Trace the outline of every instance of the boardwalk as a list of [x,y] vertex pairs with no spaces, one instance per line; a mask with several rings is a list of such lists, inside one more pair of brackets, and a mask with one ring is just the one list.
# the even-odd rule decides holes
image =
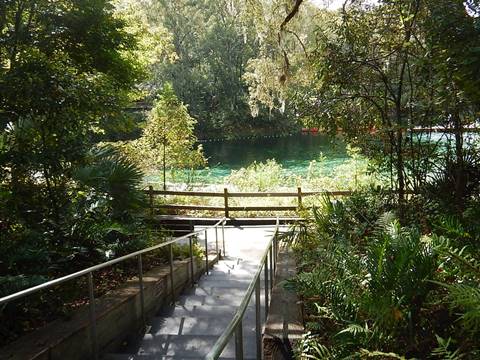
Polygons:
[[[115,360],[140,359],[144,360],[155,359],[200,359],[204,357],[228,325],[243,297],[247,288],[253,277],[268,241],[274,230],[274,226],[255,226],[245,227],[225,227],[226,257],[213,267],[208,276],[204,275],[193,289],[190,289],[179,298],[175,305],[163,310],[154,318],[149,321],[150,327],[141,341],[129,349],[127,354],[109,354],[106,359]],[[255,312],[253,298],[251,303],[246,313],[243,324],[244,342],[244,353],[245,359],[256,359],[255,334]],[[234,358],[234,346],[233,339],[222,354],[222,359]],[[215,250],[215,230],[210,229],[207,234],[210,249]],[[262,295],[262,323],[264,314],[264,300]],[[218,247],[222,247],[221,239]]]

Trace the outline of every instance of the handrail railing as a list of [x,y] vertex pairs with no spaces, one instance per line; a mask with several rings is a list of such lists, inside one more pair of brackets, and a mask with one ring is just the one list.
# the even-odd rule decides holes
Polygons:
[[222,227],[223,252],[225,256],[225,240],[224,229],[227,219],[224,217],[213,225],[176,238],[157,245],[152,246],[90,267],[41,284],[0,298],[0,306],[15,300],[80,277],[86,275],[88,275],[90,319],[92,346],[92,352],[96,360],[99,356],[96,335],[96,325],[95,302],[94,291],[93,272],[113,265],[132,258],[138,257],[138,269],[140,293],[141,314],[143,323],[145,325],[144,291],[143,280],[143,268],[142,255],[149,252],[168,246],[169,250],[170,283],[171,297],[172,302],[174,301],[175,289],[173,275],[173,244],[179,241],[189,239],[189,246],[190,268],[189,279],[192,285],[194,280],[193,253],[192,237],[205,233],[205,249],[206,269],[207,275],[209,271],[208,256],[208,242],[207,233],[208,229],[215,229],[216,243],[216,254],[219,254],[218,226]]
[[276,225],[274,233],[268,242],[267,247],[260,261],[260,264],[254,276],[252,281],[249,285],[238,309],[226,329],[216,342],[204,359],[215,360],[219,358],[233,335],[235,334],[235,360],[243,360],[243,317],[252,297],[253,291],[255,291],[256,331],[256,345],[257,359],[262,359],[262,340],[261,317],[260,313],[261,309],[260,288],[260,277],[263,269],[264,273],[265,289],[265,295],[264,299],[265,309],[265,319],[267,318],[269,306],[269,296],[273,288],[274,274],[277,266],[278,238],[279,219],[277,218]]

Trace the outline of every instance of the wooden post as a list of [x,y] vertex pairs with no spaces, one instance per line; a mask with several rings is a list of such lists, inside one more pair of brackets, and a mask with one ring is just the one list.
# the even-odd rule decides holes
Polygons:
[[228,218],[229,216],[228,196],[228,189],[226,188],[224,188],[224,207],[225,217]]
[[298,196],[297,194],[298,204],[298,208],[301,208],[302,204],[302,192],[301,187],[298,187],[297,190]]
[[149,197],[150,211],[152,216],[154,215],[153,192],[153,186],[149,186]]

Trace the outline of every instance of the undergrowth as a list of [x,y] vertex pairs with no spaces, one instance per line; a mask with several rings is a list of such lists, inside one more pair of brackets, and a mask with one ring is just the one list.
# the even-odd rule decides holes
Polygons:
[[388,194],[369,190],[357,192],[349,198],[335,200],[325,197],[316,208],[306,214],[307,221],[293,229],[288,237],[295,249],[298,259],[298,275],[285,285],[298,293],[304,306],[307,332],[297,349],[298,359],[479,359],[480,353],[478,339],[480,335],[480,263],[478,259],[478,233],[474,232],[479,219],[471,215],[477,213],[479,203],[473,201],[461,217],[429,215],[427,211],[417,213],[417,220],[400,222]]

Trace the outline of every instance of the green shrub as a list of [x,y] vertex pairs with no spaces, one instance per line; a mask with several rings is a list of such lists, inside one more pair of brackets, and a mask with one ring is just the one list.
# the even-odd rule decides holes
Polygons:
[[254,162],[247,167],[232,171],[231,175],[226,178],[225,182],[236,187],[241,191],[270,191],[281,186],[285,186],[288,182],[281,165],[274,160],[268,160],[264,163],[260,162]]
[[[423,358],[475,359],[480,349],[475,340],[480,336],[480,264],[477,259],[478,246],[465,241],[472,238],[459,219],[444,225],[443,236],[423,234],[420,226],[401,226],[393,212],[387,195],[377,191],[363,191],[341,200],[323,199],[322,203],[309,214],[305,223],[294,228],[286,238],[293,243],[298,259],[299,274],[285,285],[297,291],[304,303],[308,333],[297,349],[299,358],[325,359],[364,358],[376,357],[384,359]],[[464,243],[460,248],[451,244]]]

